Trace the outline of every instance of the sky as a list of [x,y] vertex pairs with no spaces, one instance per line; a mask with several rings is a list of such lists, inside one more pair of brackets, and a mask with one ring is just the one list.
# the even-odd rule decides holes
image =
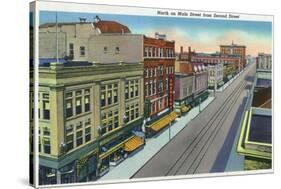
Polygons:
[[[58,22],[75,22],[79,21],[79,17],[83,17],[87,18],[87,21],[92,21],[97,14],[102,20],[110,20],[119,22],[124,25],[128,26],[132,33],[139,34],[144,34],[153,38],[156,31],[162,34],[166,34],[168,40],[175,40],[176,52],[179,52],[181,45],[187,52],[188,46],[189,46],[197,52],[214,52],[219,51],[219,45],[227,45],[232,43],[232,41],[236,44],[247,46],[247,54],[254,56],[256,56],[259,52],[272,53],[272,22],[250,21],[237,21],[223,20],[201,19],[190,18],[168,17],[157,17],[149,16],[127,15],[102,14],[90,13],[63,12],[58,12],[57,16]],[[56,21],[56,12],[50,11],[40,11],[40,24]]]

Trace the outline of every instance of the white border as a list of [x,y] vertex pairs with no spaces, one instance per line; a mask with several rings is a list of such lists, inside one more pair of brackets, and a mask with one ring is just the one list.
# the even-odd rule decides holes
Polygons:
[[[138,7],[119,5],[94,4],[84,3],[80,3],[70,2],[72,3],[65,2],[51,1],[45,0],[36,1],[39,5],[39,11],[52,11],[75,12],[88,13],[92,12],[97,13],[125,15],[151,16],[169,17],[186,18],[209,19],[219,20],[254,21],[264,21],[273,22],[273,16],[271,15],[252,14],[238,13],[225,12],[207,11],[194,10],[178,9],[172,9],[152,7]],[[224,18],[214,17],[210,18],[195,16],[178,16],[168,15],[170,16],[156,14],[159,9],[159,11],[178,12],[184,12],[189,14],[190,12],[197,13],[220,14],[224,14],[229,15],[227,14],[239,15],[239,19],[235,18]]]

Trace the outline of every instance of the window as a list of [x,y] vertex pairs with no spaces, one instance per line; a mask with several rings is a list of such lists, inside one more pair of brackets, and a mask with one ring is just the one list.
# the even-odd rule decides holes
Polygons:
[[119,126],[119,117],[118,110],[115,110],[114,115],[114,128],[120,127]]
[[76,131],[76,146],[80,146],[83,142],[83,140],[82,131],[78,131],[77,133]]
[[46,127],[45,127],[43,131],[43,135],[48,136],[50,136],[50,129]]
[[149,57],[152,57],[152,47],[150,47],[149,50]]
[[101,88],[101,105],[102,107],[105,106],[113,104],[118,103],[118,84],[116,83],[112,83],[114,84],[110,84],[102,85]]
[[158,56],[157,55],[157,48],[154,48],[154,57]]
[[145,85],[145,89],[144,94],[147,96],[149,96],[148,92],[149,93],[148,87],[148,83],[146,81]]
[[112,91],[108,91],[107,94],[107,104],[110,105],[112,104]]
[[91,127],[89,127],[85,129],[85,142],[87,142],[91,140]]
[[125,97],[126,101],[128,99],[133,98],[137,96],[139,96],[139,86],[138,82],[140,82],[136,79],[137,80],[132,80],[126,81],[125,86]]
[[105,45],[104,50],[105,55],[108,51],[108,49]]
[[72,101],[72,99],[68,100],[66,102],[66,117],[70,117],[73,116]]
[[118,101],[118,90],[116,89],[114,89],[113,94],[113,103],[117,103]]
[[160,93],[163,92],[163,80],[159,80],[159,91]]
[[76,126],[76,130],[78,130],[82,128],[82,125],[83,127],[81,120]]
[[74,56],[74,45],[75,44],[71,43],[69,45],[69,54],[70,58],[73,58]]
[[48,138],[44,138],[44,145],[43,143],[44,147],[43,146],[44,149],[44,153],[49,154],[51,153],[50,139]]
[[129,99],[129,87],[130,86],[126,85],[125,90],[125,98],[126,100]]
[[76,98],[76,115],[83,113],[82,112],[82,106],[81,101],[81,97],[77,97],[79,98]]
[[84,97],[84,111],[86,112],[90,111],[90,96],[88,95]]
[[157,92],[157,83],[155,78],[154,80],[154,94],[158,93]]
[[134,86],[132,85],[130,85],[130,98],[133,98],[134,96]]
[[153,85],[151,80],[150,83],[150,91],[149,95],[152,95],[153,93]]
[[147,57],[148,55],[148,47],[145,47],[144,53],[144,57]]
[[120,53],[120,49],[121,48],[117,47],[115,49],[115,54],[119,54]]
[[50,108],[49,101],[44,101],[43,99],[43,117],[44,119],[49,120],[50,118]]
[[125,110],[126,116],[128,121],[132,121],[139,117],[139,104],[137,103],[133,103],[129,105],[128,103],[126,106],[126,112]]
[[73,131],[73,125],[70,125],[66,126],[66,134],[72,133]]
[[101,95],[101,107],[105,106],[105,92],[102,92]]
[[158,66],[159,72],[160,77],[162,74],[163,76],[163,65],[160,65]]
[[66,138],[66,145],[67,151],[71,151],[69,150],[73,149],[74,145],[73,144],[73,134],[69,134],[71,135],[67,135]]
[[80,56],[84,57],[85,55],[85,46],[80,46]]

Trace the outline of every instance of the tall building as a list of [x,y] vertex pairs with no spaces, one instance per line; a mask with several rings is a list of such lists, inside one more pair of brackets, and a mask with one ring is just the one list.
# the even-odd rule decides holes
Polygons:
[[[135,151],[142,148],[145,139],[142,131],[144,108],[144,68],[142,51],[143,35],[130,34],[127,27],[115,22],[98,20],[94,23],[87,23],[83,20],[78,23],[45,24],[40,29],[39,39],[45,40],[53,45],[53,41],[59,40],[63,45],[55,46],[56,51],[66,48],[66,57],[58,57],[60,62],[51,62],[57,60],[52,49],[39,47],[39,51],[41,63],[39,69],[39,141],[39,184],[53,184],[79,182],[94,180],[108,172],[111,166],[115,166]],[[55,36],[41,30],[53,29],[59,26],[61,27],[56,39],[51,39]],[[31,126],[32,128],[33,112],[31,108]],[[31,90],[31,103],[35,92]]]
[[143,46],[144,64],[144,96],[145,102],[146,132],[148,136],[154,135],[166,126],[176,118],[175,112],[173,112],[174,98],[174,85],[175,77],[174,79],[175,61],[175,42],[166,40],[166,36],[156,33],[155,38],[149,37],[144,36]]
[[[42,184],[65,183],[93,180],[102,175],[109,170],[110,164],[118,163],[128,154],[143,144],[143,139],[135,133],[140,133],[143,120],[143,63],[127,64],[126,63],[98,64],[84,63],[52,63],[48,66],[40,67],[39,72],[39,147],[40,181]],[[125,88],[132,88],[133,90],[129,93]]]
[[220,53],[223,55],[237,55],[241,57],[242,67],[240,69],[244,67],[245,67],[246,63],[246,46],[244,45],[240,45],[234,44],[232,41],[232,44],[228,45],[220,45]]

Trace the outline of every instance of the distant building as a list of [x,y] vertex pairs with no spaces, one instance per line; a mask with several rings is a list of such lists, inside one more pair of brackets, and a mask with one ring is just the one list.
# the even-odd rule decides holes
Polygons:
[[178,60],[183,61],[188,61],[190,62],[192,58],[196,53],[195,54],[195,50],[191,51],[191,47],[189,45],[188,50],[189,51],[184,51],[184,49],[182,45],[180,48],[180,52],[178,56]]
[[215,63],[213,64],[209,64],[207,65],[208,73],[208,84],[209,88],[213,89],[217,89],[217,87],[221,87],[224,84],[223,79],[223,63]]
[[166,36],[162,34],[156,33],[156,38],[148,37],[144,36],[143,47],[144,69],[144,88],[145,110],[144,114],[146,118],[146,133],[150,136],[158,132],[166,126],[176,118],[175,112],[173,112],[174,98],[174,86],[175,78],[174,74],[175,66],[175,42],[166,40]]
[[206,66],[203,65],[205,64],[196,63],[192,63],[193,73],[194,71],[195,83],[194,87],[193,100],[192,105],[193,107],[198,105],[202,102],[207,98],[208,98],[209,93],[208,90],[208,71]]
[[193,94],[195,90],[195,77],[193,72],[193,68],[191,63],[182,61],[176,61],[175,84],[175,101],[174,106],[176,113],[180,116],[184,113],[188,112],[192,107],[191,105],[193,100]]
[[[235,55],[223,55],[219,53],[197,53],[192,56],[191,61],[194,62],[198,62],[202,63],[206,66],[210,65],[210,68],[214,68],[213,64],[214,65],[219,65],[215,68],[217,68],[217,85],[220,86],[222,85],[229,80],[235,75],[239,72],[240,67],[242,67],[241,59],[239,56]],[[211,81],[210,84],[209,82],[211,88],[214,86]],[[222,63],[223,67],[221,69],[221,65]],[[211,72],[211,76],[212,78],[212,74]]]
[[259,53],[258,52],[257,63],[257,69],[260,70],[271,70],[272,68],[272,58],[271,54]]
[[223,55],[239,55],[241,58],[242,64],[242,68],[245,67],[246,63],[246,46],[244,45],[240,45],[234,44],[232,41],[232,44],[228,45],[220,45],[220,53]]

